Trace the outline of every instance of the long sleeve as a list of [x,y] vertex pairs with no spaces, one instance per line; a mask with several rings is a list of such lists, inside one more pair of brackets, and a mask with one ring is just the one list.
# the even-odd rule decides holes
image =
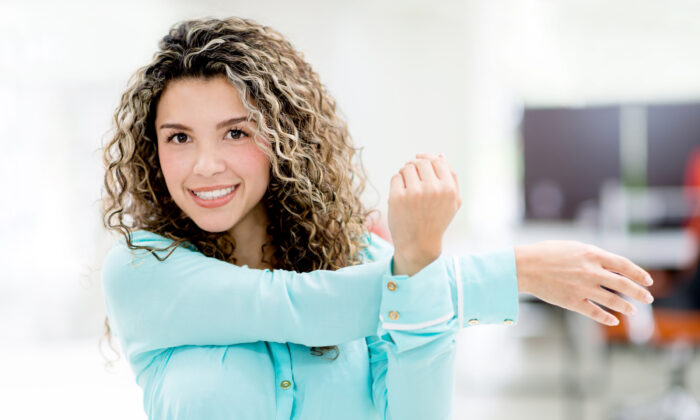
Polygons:
[[456,344],[455,340],[456,326],[454,319],[441,325],[413,331],[411,334],[418,339],[430,336],[431,340],[408,351],[399,352],[390,335],[366,337],[369,354],[372,379],[373,403],[383,419],[387,420],[438,419],[450,419],[452,412],[452,401],[454,382]]
[[[450,419],[452,415],[452,400],[454,381],[454,365],[456,349],[455,335],[459,328],[480,323],[516,322],[517,316],[517,286],[513,252],[508,250],[489,254],[448,258],[442,256],[412,277],[396,276],[388,287],[392,298],[383,298],[381,314],[383,331],[376,336],[366,337],[371,369],[373,403],[384,419]],[[412,320],[404,323],[388,322],[384,318],[391,308],[411,307]],[[454,308],[445,316],[435,319],[427,312],[432,306],[446,301]],[[374,251],[389,253],[391,247],[384,246]]]
[[[282,270],[260,270],[241,267],[212,258],[185,247],[178,247],[162,262],[146,250],[131,250],[121,241],[114,246],[105,259],[102,276],[108,316],[130,362],[137,371],[152,359],[148,353],[170,347],[189,345],[223,345],[260,341],[291,342],[308,346],[331,345],[377,335],[388,327],[441,321],[446,317],[454,317],[458,302],[452,295],[456,282],[439,281],[454,274],[448,260],[442,257],[410,278],[416,286],[424,283],[422,289],[434,289],[434,301],[429,307],[410,300],[395,301],[398,296],[386,288],[388,281],[402,282],[406,276],[391,276],[391,247],[373,234],[366,255],[367,263],[334,271],[320,270],[307,273],[298,273]],[[139,231],[132,234],[135,244],[163,248],[171,244],[170,240],[146,231]],[[475,260],[464,260],[467,265],[489,259],[488,254]],[[472,289],[465,276],[462,281],[464,293]],[[392,310],[400,314],[397,320],[390,319]],[[472,272],[471,267],[462,267],[462,273]]]
[[[126,356],[137,367],[149,361],[148,352],[184,345],[224,345],[259,341],[292,342],[309,346],[333,345],[377,334],[382,280],[390,272],[389,257],[371,262],[334,271],[320,270],[307,273],[299,273],[282,270],[261,270],[238,266],[208,257],[187,247],[178,247],[162,262],[147,250],[130,250],[120,239],[105,257],[102,275],[107,313],[114,331],[119,338]],[[137,231],[132,234],[134,244],[166,248],[172,241],[147,231]]]
[[[458,328],[458,322],[454,315],[451,292],[443,258],[437,260],[412,277],[399,276],[391,286],[393,299],[385,299],[382,303],[382,316],[392,308],[411,308],[411,320],[401,323],[401,309],[394,311],[400,315],[393,323],[383,320],[379,335],[365,338],[369,353],[373,402],[383,419],[447,419],[451,417],[456,345],[454,338]],[[429,311],[432,306],[437,304],[448,307],[450,312],[440,318],[433,318]]]

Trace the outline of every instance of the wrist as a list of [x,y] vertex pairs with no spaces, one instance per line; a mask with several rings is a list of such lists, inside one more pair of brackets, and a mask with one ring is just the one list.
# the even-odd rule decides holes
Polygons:
[[412,276],[434,261],[439,257],[440,253],[441,252],[409,254],[398,251],[394,253],[393,262],[393,275],[405,275]]
[[527,293],[532,294],[531,289],[532,275],[531,271],[532,261],[532,253],[530,247],[527,245],[514,246],[515,263],[516,267],[516,275],[519,293]]

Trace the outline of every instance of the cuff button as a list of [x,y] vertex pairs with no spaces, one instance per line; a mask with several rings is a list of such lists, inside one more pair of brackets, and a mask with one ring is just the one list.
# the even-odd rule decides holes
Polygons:
[[387,284],[387,286],[388,290],[393,291],[395,291],[397,288],[397,284],[393,281],[389,281]]
[[479,323],[478,319],[470,319],[468,322],[469,325],[477,325]]
[[502,322],[506,325],[511,325],[515,322],[514,321],[510,319],[506,319]]
[[389,317],[393,320],[397,320],[399,317],[399,313],[395,311],[390,311],[389,313]]

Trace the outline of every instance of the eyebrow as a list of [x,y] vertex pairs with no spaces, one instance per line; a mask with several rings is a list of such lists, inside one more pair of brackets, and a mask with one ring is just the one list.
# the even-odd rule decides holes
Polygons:
[[[220,129],[230,125],[236,124],[247,120],[247,117],[235,117],[221,122],[216,125],[216,129]],[[165,123],[160,126],[160,129],[169,128],[179,129],[184,130],[192,131],[192,129],[182,124],[176,123]]]

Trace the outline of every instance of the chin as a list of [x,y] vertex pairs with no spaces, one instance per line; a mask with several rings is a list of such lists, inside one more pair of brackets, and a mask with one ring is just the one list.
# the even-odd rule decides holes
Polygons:
[[192,218],[192,219],[199,228],[205,231],[212,233],[217,233],[224,232],[229,230],[233,227],[234,223],[232,222],[219,222],[205,221],[207,222],[202,221]]

